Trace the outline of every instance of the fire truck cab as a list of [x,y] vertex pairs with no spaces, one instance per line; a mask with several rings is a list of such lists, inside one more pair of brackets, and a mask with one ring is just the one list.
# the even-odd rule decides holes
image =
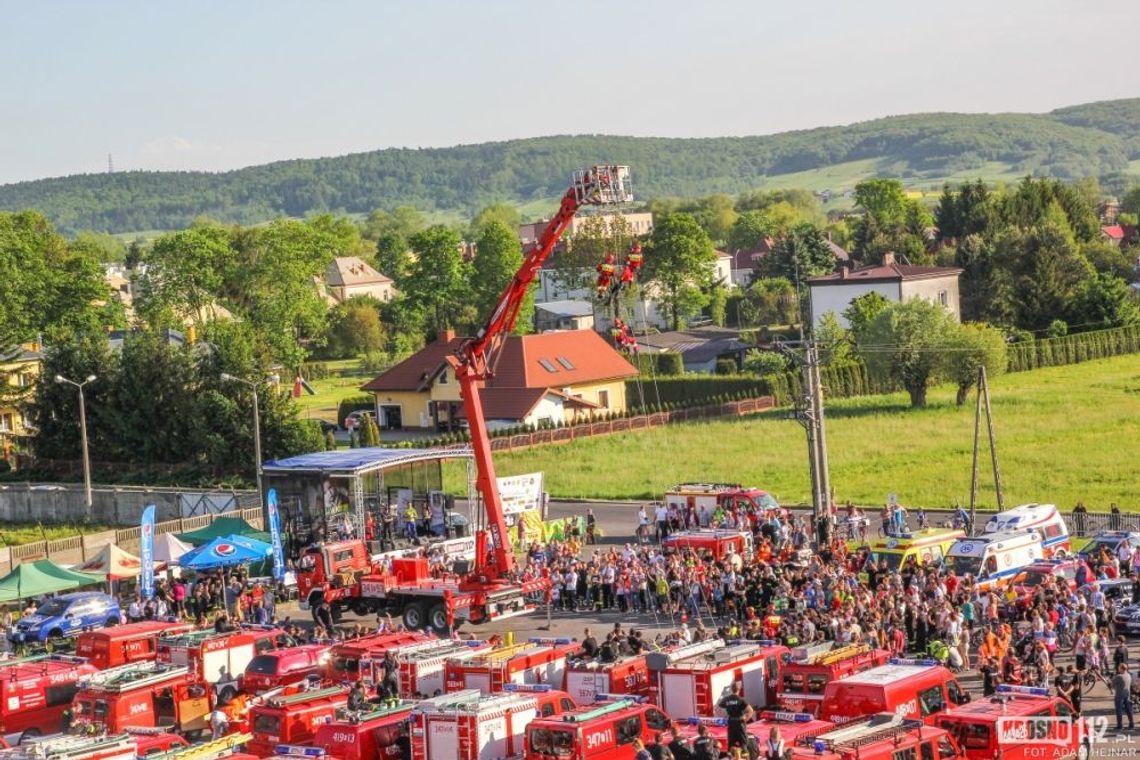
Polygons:
[[165,731],[160,728],[128,728],[127,732],[134,740],[136,744],[136,753],[139,758],[144,758],[177,750],[189,746],[187,740],[181,735]]
[[[318,727],[309,749],[316,749],[328,756],[342,760],[399,760],[402,755],[402,745],[409,746],[408,721],[414,703],[404,701],[385,707],[378,706],[373,710],[365,712],[353,712],[339,711],[335,719]],[[298,754],[292,751],[282,752],[279,746],[278,754],[291,755]]]
[[806,713],[816,716],[820,714],[820,706],[827,683],[887,663],[891,655],[887,650],[872,649],[867,645],[852,645],[836,648],[831,643],[792,649],[790,659],[783,664],[782,673],[777,690],[776,701],[783,710]]
[[335,719],[339,710],[343,709],[347,703],[348,693],[342,686],[268,698],[264,703],[251,707],[249,717],[250,731],[253,737],[245,748],[250,753],[263,758],[275,754],[278,745],[310,744],[319,728]]
[[112,627],[82,632],[77,638],[76,655],[87,659],[100,670],[140,661],[153,661],[156,657],[158,637],[185,633],[192,630],[192,626],[186,623],[162,621],[143,621]]
[[204,732],[208,727],[208,717],[213,705],[212,692],[185,666],[175,666],[148,662],[120,666],[87,676],[80,681],[73,707],[73,724],[93,727],[112,733],[131,727],[161,727],[187,733]]
[[1000,684],[992,697],[974,701],[967,705],[952,708],[936,718],[936,725],[951,733],[969,760],[1026,760],[1041,757],[1041,747],[1050,746],[1050,758],[1088,758],[1091,739],[1085,722],[1076,716],[1070,704],[1061,697],[1051,694],[1049,689],[1041,687],[1013,686]]
[[956,705],[963,705],[970,701],[970,694],[961,687],[953,673],[933,660],[919,660],[894,658],[888,663],[829,683],[825,690],[820,710],[820,718],[836,723],[843,723],[881,712],[890,712],[905,718],[915,718],[933,724],[935,716]]
[[[796,713],[784,711],[761,711],[756,721],[746,724],[745,729],[749,736],[755,740],[758,746],[763,746],[768,739],[771,728],[778,727],[783,739],[790,746],[793,741],[800,736],[817,734],[833,728],[835,724],[820,720],[808,713]],[[728,751],[728,741],[727,718],[694,716],[685,720],[679,731],[679,737],[690,742],[697,739],[700,725],[707,726],[709,736],[713,737],[722,751]]]
[[925,760],[952,760],[963,756],[951,735],[944,729],[928,726],[921,721],[894,714],[877,714],[813,736],[807,735],[797,738],[792,751],[792,760],[899,760],[903,758],[921,758]]
[[421,646],[436,641],[435,637],[418,632],[393,632],[391,633],[377,633],[334,645],[329,652],[327,678],[335,683],[352,682],[372,675],[371,663],[383,660],[388,650],[397,653],[408,647]]
[[766,516],[775,511],[780,517],[787,516],[787,511],[781,508],[775,498],[768,493],[758,488],[744,487],[738,484],[698,483],[680,483],[664,493],[666,506],[685,510],[691,506],[698,511],[705,506],[710,514],[718,507],[725,509],[735,508],[739,511],[759,513]]
[[757,709],[775,705],[777,687],[783,662],[789,653],[789,649],[772,641],[729,641],[714,639],[663,652],[653,652],[646,655],[648,667],[656,676],[656,687],[661,708],[670,715],[687,716],[713,716],[717,704],[734,683],[741,683],[744,700]]
[[[579,709],[556,717],[534,719],[526,730],[525,759],[530,760],[549,760],[553,758],[577,760],[626,760],[634,754],[630,745],[636,738],[648,743],[655,740],[658,734],[672,726],[672,722],[666,714],[642,697],[626,697]],[[599,695],[604,699],[610,699],[609,695]]]
[[266,651],[254,656],[246,666],[240,682],[242,691],[248,694],[258,694],[281,687],[296,684],[315,676],[323,680],[330,657],[330,647],[322,644],[315,644],[283,648]]
[[744,559],[750,558],[753,553],[753,537],[751,532],[725,529],[696,529],[672,533],[661,541],[661,545],[664,551],[679,551],[687,548],[700,555],[711,554],[718,562],[735,553]]
[[506,684],[544,684],[560,689],[564,687],[568,659],[579,651],[579,645],[570,638],[532,638],[525,643],[508,646],[478,654],[471,658],[450,660],[446,665],[445,690],[451,693],[473,688],[484,694],[491,694],[503,691]]
[[248,626],[232,632],[220,633],[211,630],[193,631],[173,636],[159,637],[156,660],[160,663],[187,667],[200,680],[212,685],[222,702],[228,702],[239,692],[239,677],[256,655],[274,648],[276,635],[281,631],[271,627],[258,627]]
[[576,658],[569,661],[566,673],[566,691],[580,704],[589,704],[595,701],[597,693],[640,695],[647,694],[651,691],[650,673],[645,654],[631,656],[619,657],[615,662],[603,662],[595,658]]
[[97,672],[97,668],[82,657],[53,654],[11,660],[0,662],[0,735],[12,744],[61,730],[63,718],[79,688],[78,680]]

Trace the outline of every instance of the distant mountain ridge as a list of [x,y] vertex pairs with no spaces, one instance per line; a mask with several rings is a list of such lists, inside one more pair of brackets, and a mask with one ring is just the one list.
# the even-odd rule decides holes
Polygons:
[[601,161],[633,165],[637,197],[688,196],[794,185],[800,172],[822,172],[822,183],[830,170],[850,163],[848,180],[877,175],[897,176],[912,184],[934,184],[947,177],[1045,175],[1069,179],[1118,175],[1129,171],[1129,162],[1140,159],[1140,97],[1066,107],[1044,114],[976,114],[934,113],[887,117],[859,123],[751,137],[697,138],[646,138],[598,135],[554,136],[431,149],[387,149],[330,158],[288,160],[226,172],[127,172],[44,179],[0,186],[0,210],[39,209],[66,233],[84,229],[120,232],[183,227],[202,214],[227,222],[254,223],[282,215],[299,217],[322,211],[356,213],[408,204],[424,209],[470,213],[491,202],[530,203],[557,197],[572,169]]

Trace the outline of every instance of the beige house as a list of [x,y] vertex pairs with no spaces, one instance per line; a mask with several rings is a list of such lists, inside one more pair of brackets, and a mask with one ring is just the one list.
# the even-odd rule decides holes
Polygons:
[[810,279],[809,284],[812,320],[816,324],[827,312],[833,312],[842,327],[850,327],[842,313],[854,299],[871,292],[880,293],[886,300],[897,303],[919,298],[942,305],[956,318],[960,320],[959,277],[963,270],[956,268],[913,266],[896,263],[894,254],[886,253],[882,265],[851,269],[844,266],[835,273]]
[[[485,416],[491,429],[523,424],[540,425],[577,422],[604,412],[618,412],[626,410],[625,381],[637,375],[637,370],[592,329],[507,337],[497,363],[495,377],[488,381],[481,395]],[[361,387],[375,396],[377,418],[383,428],[455,429],[461,426],[464,415],[459,385],[455,378],[458,351],[466,339],[444,330],[433,343]]]
[[393,281],[356,256],[336,257],[327,267],[325,275],[325,290],[329,298],[335,303],[341,303],[351,298],[360,296],[372,298],[382,303],[390,301],[396,295]]
[[0,355],[0,383],[5,386],[0,392],[0,458],[7,459],[20,438],[28,434],[25,406],[30,400],[42,368],[43,356],[34,344],[29,344]]

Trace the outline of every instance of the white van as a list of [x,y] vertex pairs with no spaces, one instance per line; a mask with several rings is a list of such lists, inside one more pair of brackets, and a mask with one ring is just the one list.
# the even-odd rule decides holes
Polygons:
[[1069,531],[1056,505],[1031,503],[998,513],[988,520],[984,529],[984,533],[1020,532],[1030,530],[1036,531],[1041,534],[1045,559],[1066,557],[1071,554]]
[[1044,552],[1041,534],[1036,531],[1019,531],[1015,532],[986,533],[977,537],[958,539],[947,552],[946,566],[950,573],[961,578],[967,575],[973,576],[979,588],[985,590],[1003,587],[1024,567],[1043,558]]

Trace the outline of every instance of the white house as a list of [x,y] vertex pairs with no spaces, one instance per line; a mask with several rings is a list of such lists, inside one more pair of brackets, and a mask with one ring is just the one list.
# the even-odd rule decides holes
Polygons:
[[834,312],[841,326],[850,327],[842,313],[855,298],[876,291],[889,301],[898,303],[920,297],[943,306],[960,320],[959,277],[963,270],[955,268],[914,266],[896,263],[893,254],[887,253],[882,265],[851,269],[844,266],[834,273],[824,276],[812,278],[809,283],[812,320],[816,323],[828,312]]

